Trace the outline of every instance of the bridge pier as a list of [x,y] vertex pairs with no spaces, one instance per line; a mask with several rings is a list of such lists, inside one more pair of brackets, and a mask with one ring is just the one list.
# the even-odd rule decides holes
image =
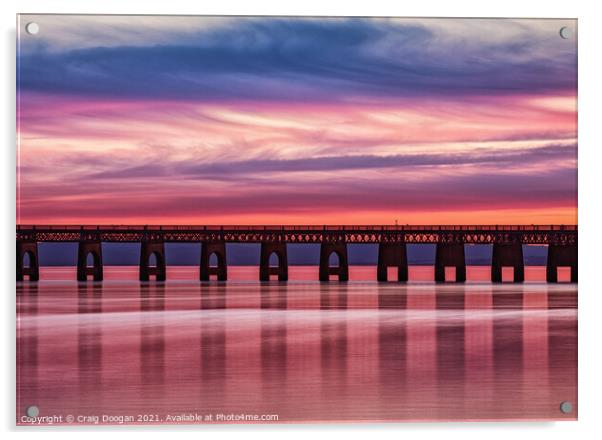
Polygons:
[[548,252],[546,274],[546,281],[552,283],[558,282],[557,269],[560,267],[566,266],[570,267],[570,281],[574,283],[578,282],[578,265],[577,267],[578,254],[577,245],[562,245],[550,244],[548,247]]
[[[288,271],[287,250],[285,242],[261,242],[260,265],[260,272],[259,277],[260,281],[270,281],[270,275],[277,275],[279,281],[288,281]],[[270,267],[270,257],[274,252],[278,258],[278,266]]]
[[466,282],[466,270],[464,246],[462,243],[437,243],[436,248],[435,275],[435,282],[445,282],[445,268],[452,266],[456,268],[456,276],[455,283]]
[[[20,241],[19,239],[16,243],[16,281],[23,281],[25,276],[28,276],[30,281],[39,281],[39,269],[38,246],[36,241]],[[24,258],[27,254],[29,258],[29,267],[24,267]]]
[[[202,243],[201,248],[200,271],[200,281],[209,281],[211,275],[217,275],[217,281],[227,281],[227,275],[226,245],[224,241],[207,241]],[[215,254],[217,258],[217,267],[210,267],[210,258],[212,254]]]
[[[155,241],[145,240],[141,242],[140,265],[139,277],[141,281],[149,281],[150,276],[155,276],[157,281],[166,281],[166,267],[164,242],[159,240]],[[156,266],[150,266],[150,259],[151,255],[154,255],[156,260]]]
[[[88,275],[92,275],[94,281],[103,281],[102,249],[100,241],[93,241],[83,240],[79,242],[78,249],[77,272],[77,281],[87,281]],[[87,267],[87,258],[90,253],[93,257],[93,267]]]
[[494,243],[492,255],[491,278],[491,282],[502,282],[502,268],[510,266],[514,268],[513,282],[517,283],[524,282],[524,264],[522,244],[520,243],[509,243],[511,244]]
[[[319,279],[321,281],[329,281],[330,275],[337,275],[340,281],[349,281],[349,273],[347,251],[346,243],[330,243],[322,242],[321,245],[320,256]],[[339,267],[330,267],[329,260],[330,256],[333,252],[337,255],[339,262]]]
[[386,243],[380,242],[379,247],[377,273],[377,280],[380,282],[384,282],[388,281],[388,267],[397,267],[398,271],[398,282],[404,282],[408,281],[408,267],[406,247],[406,243]]

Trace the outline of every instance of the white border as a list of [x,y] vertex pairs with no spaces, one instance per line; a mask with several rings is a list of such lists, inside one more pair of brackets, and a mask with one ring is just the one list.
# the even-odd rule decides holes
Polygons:
[[[344,435],[346,439],[377,435],[381,437],[419,436],[423,439],[437,438],[454,439],[506,439],[510,437],[544,436],[548,439],[575,439],[600,438],[602,415],[600,377],[602,370],[599,338],[601,334],[602,293],[594,278],[602,272],[602,248],[600,191],[601,181],[602,120],[600,108],[602,74],[599,43],[602,39],[602,19],[596,10],[594,1],[561,1],[529,2],[522,0],[506,0],[495,2],[461,0],[401,2],[373,0],[363,2],[312,0],[291,2],[260,0],[221,0],[215,3],[178,0],[111,0],[95,1],[69,0],[22,0],[18,2],[3,0],[1,6],[3,61],[1,71],[2,101],[0,122],[2,126],[2,195],[0,275],[2,281],[4,354],[1,364],[3,382],[1,406],[2,427],[11,437],[19,431],[26,437],[38,435],[61,438],[66,435],[106,436],[109,429],[112,436],[124,437],[132,434],[160,438],[171,432],[195,437],[219,434],[247,436],[254,438],[304,438],[310,435]],[[14,326],[15,306],[14,291],[15,153],[15,15],[19,13],[87,13],[259,15],[320,15],[482,17],[550,17],[579,19],[579,222],[580,229],[579,344],[579,421],[550,423],[453,423],[362,425],[271,425],[251,426],[233,425],[137,428],[84,428],[79,430],[62,428],[23,429],[14,427],[14,381],[15,335]]]

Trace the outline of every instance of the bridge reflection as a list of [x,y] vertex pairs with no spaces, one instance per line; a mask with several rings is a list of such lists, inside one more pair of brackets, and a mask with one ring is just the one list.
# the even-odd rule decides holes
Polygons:
[[[51,301],[53,284],[20,284],[17,304],[22,323],[18,330],[20,406],[36,403],[43,408],[84,408],[86,412],[122,413],[140,407],[153,411],[189,410],[234,412],[252,408],[278,413],[287,420],[354,420],[449,419],[453,418],[492,419],[574,418],[576,413],[562,415],[557,408],[561,400],[576,401],[576,297],[575,286],[547,285],[377,285],[377,295],[368,295],[360,284],[321,284],[317,290],[296,283],[239,285],[185,283],[178,286],[178,295],[169,295],[169,284],[128,285],[129,293],[118,283],[82,283],[66,292],[62,302]],[[59,306],[67,312],[64,324],[48,333],[46,314],[56,315]],[[56,379],[57,368],[65,368],[78,374],[62,376],[59,384]],[[50,342],[57,338],[77,345]]]

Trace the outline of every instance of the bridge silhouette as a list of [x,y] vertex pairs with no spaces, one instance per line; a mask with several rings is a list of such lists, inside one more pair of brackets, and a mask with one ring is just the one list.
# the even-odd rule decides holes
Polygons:
[[[407,244],[436,244],[435,267],[435,282],[446,282],[446,268],[455,268],[455,282],[466,282],[466,267],[464,245],[492,244],[491,282],[501,282],[503,267],[513,267],[513,282],[524,282],[524,262],[522,245],[548,245],[546,282],[558,282],[558,267],[570,267],[570,282],[577,282],[577,225],[260,225],[196,226],[174,225],[16,225],[16,278],[22,282],[26,277],[31,281],[39,280],[38,242],[78,242],[77,280],[84,281],[90,277],[97,282],[103,280],[102,242],[140,243],[139,280],[147,282],[152,276],[158,281],[166,281],[165,243],[201,243],[199,281],[208,281],[214,276],[220,281],[227,281],[226,243],[261,243],[259,281],[269,281],[272,275],[280,281],[288,281],[287,244],[307,243],[320,244],[319,281],[329,281],[332,275],[340,281],[349,281],[349,269],[346,244],[378,244],[377,281],[388,282],[388,267],[397,268],[397,282],[408,282]],[[338,266],[330,266],[331,254],[336,254],[339,261]],[[270,259],[273,254],[277,255],[278,265],[270,265]],[[212,254],[216,256],[217,264],[210,264]],[[88,255],[92,256],[92,266],[88,265]],[[157,264],[150,265],[153,255]],[[24,264],[27,255],[29,265]]]

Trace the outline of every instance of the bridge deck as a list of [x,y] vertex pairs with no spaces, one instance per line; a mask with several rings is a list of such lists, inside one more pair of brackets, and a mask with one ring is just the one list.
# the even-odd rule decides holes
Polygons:
[[89,240],[108,242],[138,242],[148,240],[154,240],[168,242],[194,242],[219,241],[245,243],[256,243],[268,241],[292,243],[320,243],[324,242],[377,243],[387,242],[400,243],[453,243],[476,244],[511,243],[534,244],[560,244],[573,245],[577,243],[577,225],[222,225],[17,225],[16,232],[17,240],[43,242],[74,242]]

